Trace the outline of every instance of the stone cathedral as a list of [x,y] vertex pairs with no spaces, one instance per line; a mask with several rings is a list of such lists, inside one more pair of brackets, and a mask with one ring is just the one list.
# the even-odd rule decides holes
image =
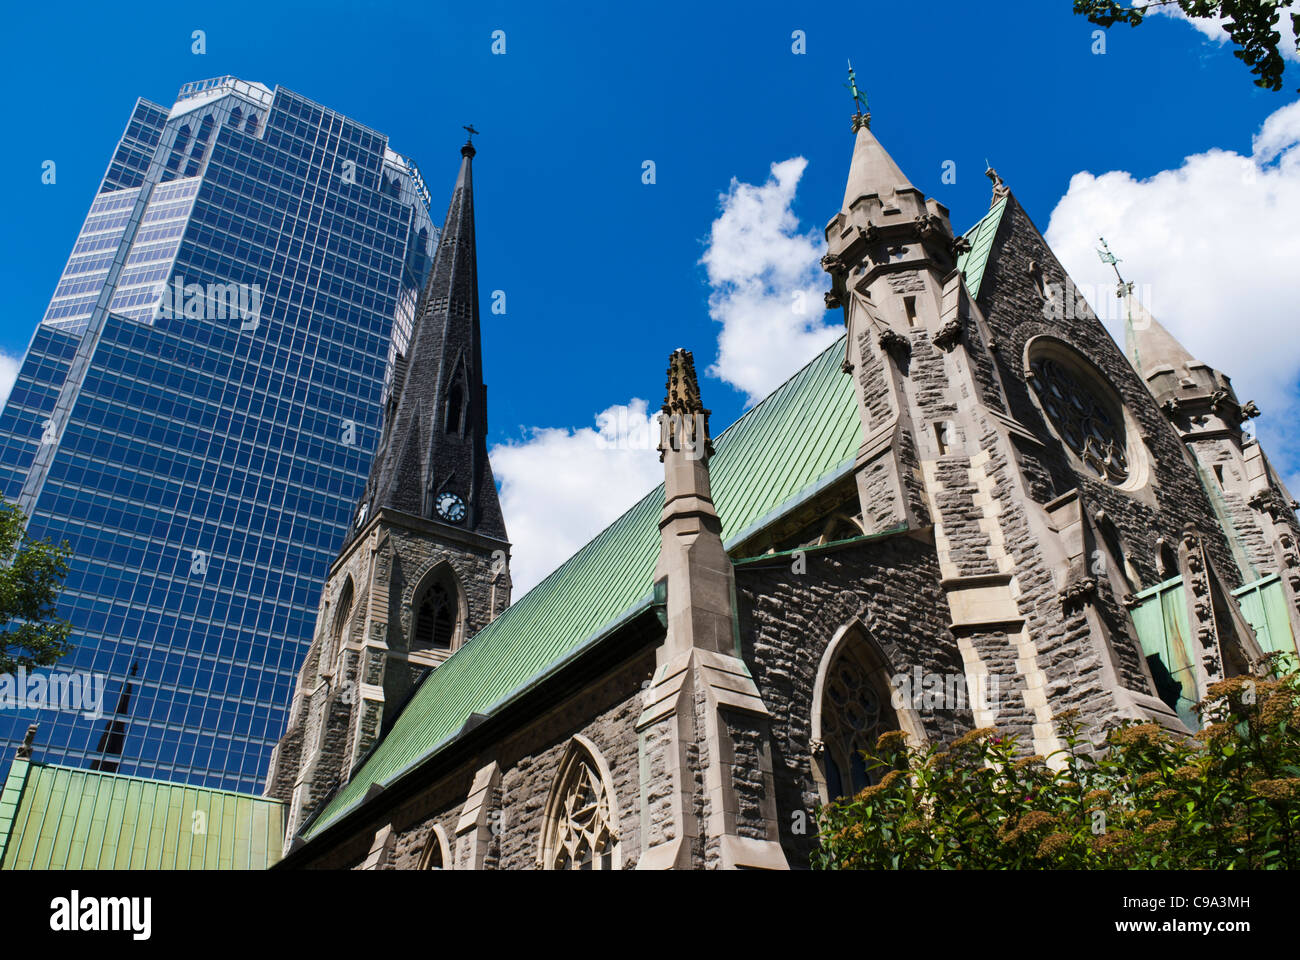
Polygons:
[[475,149],[467,143],[438,249],[388,406],[382,439],[350,533],[324,586],[315,636],[297,682],[288,728],[273,757],[266,793],[288,804],[284,867],[386,869],[806,868],[815,842],[815,808],[873,782],[860,753],[890,729],[924,745],[993,723],[1044,756],[1063,746],[1056,717],[1074,707],[1097,732],[1128,717],[1194,731],[1193,705],[1212,681],[1249,670],[1267,653],[1295,651],[1300,622],[1296,508],[1248,426],[1257,409],[1238,398],[1227,376],[1189,355],[1120,283],[1129,319],[1127,357],[1081,299],[1025,210],[995,172],[989,212],[965,234],[954,234],[946,208],[915,189],[858,113],[843,205],[826,224],[827,306],[843,308],[845,335],[716,436],[689,351],[670,356],[659,446],[665,481],[526,595],[510,603],[509,542],[486,451],[486,397],[480,346],[471,167]]

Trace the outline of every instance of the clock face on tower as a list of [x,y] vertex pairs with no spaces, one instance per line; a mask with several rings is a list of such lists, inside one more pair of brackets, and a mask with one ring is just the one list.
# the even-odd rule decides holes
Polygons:
[[444,492],[438,496],[435,506],[439,516],[445,520],[455,523],[462,521],[466,515],[466,506],[462,498],[455,494],[448,492]]

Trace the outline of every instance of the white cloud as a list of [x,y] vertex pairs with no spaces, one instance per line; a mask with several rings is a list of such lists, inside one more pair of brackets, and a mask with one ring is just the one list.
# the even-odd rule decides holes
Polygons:
[[709,301],[710,316],[722,323],[717,362],[707,371],[747,393],[749,404],[759,401],[843,332],[840,323],[827,324],[822,294],[827,285],[819,265],[825,244],[817,232],[801,233],[791,205],[807,162],[802,156],[771,165],[771,176],[761,187],[732,180],[727,192],[720,196],[721,212],[712,225],[709,244],[702,258],[712,290]]
[[22,358],[12,356],[0,350],[0,406],[6,401],[20,370]]
[[[798,157],[771,166],[772,176],[760,187],[732,180],[712,227],[709,245],[702,258],[711,287],[710,314],[722,323],[718,361],[708,372],[747,392],[750,403],[758,402],[840,334],[840,324],[825,324],[822,291],[826,285],[818,262],[824,246],[816,232],[801,234],[791,204],[807,161]],[[513,546],[511,570],[516,601],[664,479],[657,454],[658,428],[645,400],[634,398],[625,405],[613,405],[596,415],[594,428],[526,428],[521,440],[497,445],[489,452]]]
[[1217,149],[1185,158],[1181,166],[1140,181],[1125,171],[1076,174],[1052,214],[1045,238],[1079,285],[1101,291],[1089,299],[1121,344],[1124,331],[1115,305],[1113,272],[1097,258],[1097,236],[1105,236],[1122,261],[1121,270],[1159,321],[1197,357],[1230,375],[1241,400],[1255,399],[1265,413],[1260,422],[1260,437],[1283,469],[1300,467],[1300,440],[1281,433],[1300,410],[1300,337],[1296,333],[1297,266],[1300,262],[1300,231],[1295,230],[1300,202],[1300,105],[1297,101],[1272,113],[1254,139],[1251,157]]
[[595,428],[529,428],[521,441],[497,445],[489,452],[495,476],[501,483],[501,501],[513,547],[511,567],[515,601],[663,480],[663,469],[656,452],[659,435],[654,415],[648,413],[646,401],[634,397],[627,405],[613,405],[595,416]]
[[[1229,38],[1227,31],[1223,25],[1227,18],[1219,17],[1192,18],[1175,3],[1167,3],[1161,6],[1151,8],[1151,13],[1170,16],[1188,23],[1209,39],[1217,41],[1221,45],[1228,42]],[[1295,0],[1282,5],[1282,12],[1275,28],[1281,37],[1280,50],[1285,58],[1295,61],[1300,60],[1295,36],[1291,26],[1291,14],[1295,12]]]

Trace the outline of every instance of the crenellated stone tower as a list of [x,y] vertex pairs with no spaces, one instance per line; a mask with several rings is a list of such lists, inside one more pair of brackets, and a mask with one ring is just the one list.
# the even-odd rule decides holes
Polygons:
[[419,305],[406,355],[399,357],[378,448],[350,530],[323,590],[314,638],[298,678],[287,729],[272,758],[266,794],[291,802],[287,836],[353,769],[401,707],[419,680],[507,607],[510,601],[509,551],[504,522],[486,450],[487,407],[481,357],[471,164],[476,149],[467,142],[440,240]]

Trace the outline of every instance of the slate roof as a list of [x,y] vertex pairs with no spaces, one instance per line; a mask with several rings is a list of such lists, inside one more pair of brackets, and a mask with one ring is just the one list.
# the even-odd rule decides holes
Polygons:
[[[358,509],[371,518],[383,507],[392,507],[409,514],[440,522],[433,510],[433,496],[444,491],[460,494],[469,509],[463,527],[505,542],[506,532],[486,448],[487,422],[486,389],[483,385],[472,176],[473,145],[462,147],[462,161],[427,280],[416,309],[410,344],[397,366],[394,389],[386,411],[384,429]],[[454,389],[460,391],[464,431],[448,428],[448,399]],[[352,523],[345,543],[351,543],[365,528],[365,523]]]

